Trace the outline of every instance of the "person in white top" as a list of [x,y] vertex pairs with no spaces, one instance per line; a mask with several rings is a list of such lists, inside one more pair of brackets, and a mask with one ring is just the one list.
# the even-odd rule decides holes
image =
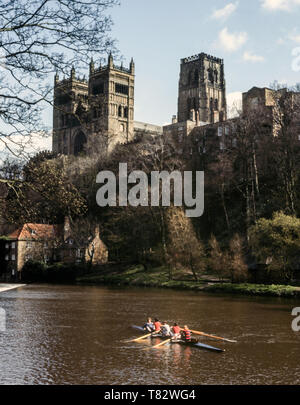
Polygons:
[[170,336],[171,338],[171,329],[169,325],[168,326],[167,322],[163,322],[161,330],[163,336]]

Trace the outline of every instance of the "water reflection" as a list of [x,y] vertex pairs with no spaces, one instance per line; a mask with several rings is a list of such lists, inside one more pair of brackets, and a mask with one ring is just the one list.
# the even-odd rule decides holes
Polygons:
[[[276,299],[253,299],[222,297],[186,292],[138,289],[112,289],[97,287],[31,285],[24,288],[9,291],[0,295],[0,304],[7,312],[7,332],[0,334],[0,384],[298,384],[300,380],[300,334],[291,330],[291,308],[297,306],[295,302]],[[203,342],[227,349],[225,353],[220,355],[191,347],[171,344],[153,350],[152,346],[162,342],[158,339],[148,339],[139,343],[127,342],[140,334],[131,328],[130,324],[143,324],[148,315],[157,316],[170,322],[187,323],[192,328],[239,340],[237,344],[224,343],[200,338]]]

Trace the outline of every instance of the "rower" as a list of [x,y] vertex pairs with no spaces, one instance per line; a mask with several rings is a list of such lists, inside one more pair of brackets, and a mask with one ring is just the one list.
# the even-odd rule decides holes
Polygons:
[[167,321],[163,322],[161,329],[162,335],[166,337],[171,336],[171,329],[167,322],[165,322]]
[[148,317],[150,318],[147,318],[147,322],[146,323],[143,327],[143,329],[151,333],[152,332],[155,330],[155,327],[152,321],[152,318]]
[[173,339],[176,340],[181,338],[180,328],[177,323],[174,323],[173,328],[172,326]]
[[160,333],[162,324],[160,323],[159,319],[156,318],[154,324],[155,332]]
[[191,332],[188,327],[189,326],[185,325],[183,330],[182,332],[182,336],[183,340],[187,342],[191,342]]

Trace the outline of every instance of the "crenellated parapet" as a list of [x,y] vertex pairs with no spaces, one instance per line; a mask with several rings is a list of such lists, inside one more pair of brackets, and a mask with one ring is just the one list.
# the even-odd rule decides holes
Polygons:
[[205,53],[202,53],[181,59],[181,64],[185,64],[197,61],[202,61],[205,59],[207,59],[213,62],[220,64],[224,64],[224,60],[213,56]]

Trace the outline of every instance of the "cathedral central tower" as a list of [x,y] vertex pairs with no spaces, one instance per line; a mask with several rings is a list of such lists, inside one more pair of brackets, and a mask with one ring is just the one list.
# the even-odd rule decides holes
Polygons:
[[224,64],[223,60],[203,53],[197,55],[190,57],[181,60],[179,87],[178,108],[178,122],[182,122],[188,120],[197,120],[201,123],[209,124],[227,120],[226,95],[226,86],[224,72]]

